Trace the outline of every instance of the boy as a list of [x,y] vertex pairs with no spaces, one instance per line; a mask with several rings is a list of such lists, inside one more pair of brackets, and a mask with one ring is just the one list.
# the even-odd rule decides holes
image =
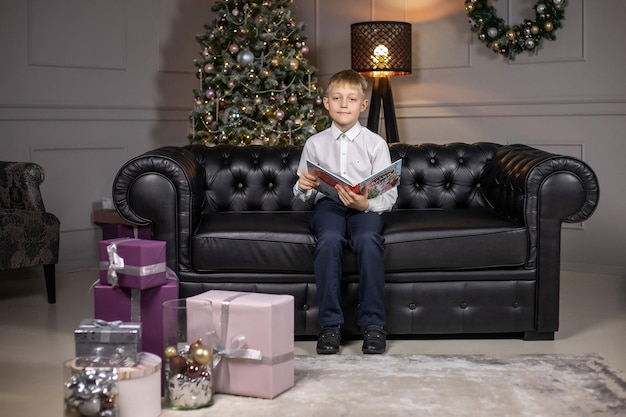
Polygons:
[[397,188],[392,189],[373,199],[367,199],[367,189],[358,195],[348,188],[336,185],[341,203],[326,197],[315,189],[320,185],[317,178],[308,172],[306,161],[309,160],[355,183],[388,166],[391,162],[388,146],[383,138],[360,125],[357,118],[367,107],[368,101],[365,97],[368,82],[354,70],[344,70],[331,77],[326,95],[323,100],[333,122],[330,128],[309,138],[303,148],[298,170],[299,178],[294,187],[294,194],[302,200],[315,198],[315,204],[309,224],[317,239],[314,264],[321,331],[318,336],[316,349],[318,354],[333,354],[339,352],[341,339],[340,328],[344,320],[340,305],[340,284],[342,273],[342,257],[344,246],[349,245],[356,255],[360,274],[359,289],[360,306],[357,322],[364,332],[363,353],[370,354],[384,353],[386,349],[384,290],[385,279],[382,230],[383,224],[379,214],[391,209],[397,198]]

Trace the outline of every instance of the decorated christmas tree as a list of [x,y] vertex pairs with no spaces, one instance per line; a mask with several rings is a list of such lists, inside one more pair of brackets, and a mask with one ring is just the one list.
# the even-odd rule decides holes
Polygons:
[[316,69],[305,57],[309,51],[304,32],[304,23],[295,21],[291,16],[290,4],[294,0],[217,0],[211,9],[219,15],[211,23],[204,26],[205,32],[196,38],[201,47],[200,57],[194,61],[201,87],[194,90],[195,106],[190,115],[190,142],[210,144],[226,143],[242,145],[247,144],[303,144],[307,138],[329,126],[329,118],[323,114],[322,91],[317,84]]

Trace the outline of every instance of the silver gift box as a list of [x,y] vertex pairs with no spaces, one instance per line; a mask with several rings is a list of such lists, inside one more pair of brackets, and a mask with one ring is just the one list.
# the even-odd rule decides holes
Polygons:
[[76,356],[93,356],[106,357],[123,366],[134,366],[138,360],[138,354],[141,350],[141,342],[142,326],[140,322],[110,322],[94,319],[86,319],[81,322],[79,326],[75,331],[75,350]]

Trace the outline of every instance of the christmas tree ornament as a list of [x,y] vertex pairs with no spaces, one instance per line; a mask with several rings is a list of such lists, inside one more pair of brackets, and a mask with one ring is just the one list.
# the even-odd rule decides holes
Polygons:
[[516,38],[516,34],[514,30],[508,30],[505,35],[507,40],[510,41],[514,41]]
[[101,402],[100,398],[94,397],[84,401],[78,406],[78,410],[82,416],[89,417],[97,417],[101,409]]
[[184,373],[187,367],[187,362],[185,358],[182,356],[178,355],[173,357],[169,360],[169,366],[171,371],[176,374],[179,373]]
[[477,33],[478,39],[495,52],[505,55],[510,60],[514,60],[516,55],[524,51],[536,51],[541,45],[543,40],[556,40],[554,32],[561,27],[564,16],[565,0],[538,0],[533,7],[535,14],[535,20],[525,19],[523,24],[509,26],[497,13],[494,7],[490,5],[490,0],[465,0],[464,3],[472,32]]
[[279,121],[283,120],[283,119],[285,115],[283,111],[279,109],[277,109],[274,113],[274,118]]
[[173,346],[169,346],[165,348],[164,355],[165,359],[170,359],[177,355],[177,352],[175,347]]
[[240,49],[239,45],[235,44],[237,43],[233,43],[229,45],[228,49],[230,53],[234,55],[238,53]]
[[296,71],[297,70],[299,66],[299,61],[293,58],[291,59],[289,59],[287,64],[289,69],[292,71]]
[[243,49],[245,50],[240,51],[238,55],[237,56],[237,61],[240,65],[245,66],[250,64],[253,63],[254,59],[254,54],[249,50],[247,49]]
[[199,365],[207,365],[212,359],[212,354],[210,349],[202,345],[201,345],[191,350],[191,356],[194,362]]

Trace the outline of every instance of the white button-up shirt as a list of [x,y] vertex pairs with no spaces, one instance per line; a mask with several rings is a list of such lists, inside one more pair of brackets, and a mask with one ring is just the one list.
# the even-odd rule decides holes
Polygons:
[[[354,185],[391,164],[391,160],[388,145],[383,138],[357,123],[343,134],[333,123],[330,128],[310,137],[305,143],[297,171],[298,175],[307,169],[306,161],[309,160],[332,172],[336,173]],[[367,211],[380,212],[390,211],[397,198],[397,187],[369,200],[369,207]],[[315,195],[316,201],[324,196],[313,189],[306,192],[300,190],[297,181],[294,187],[294,195],[305,201]]]

